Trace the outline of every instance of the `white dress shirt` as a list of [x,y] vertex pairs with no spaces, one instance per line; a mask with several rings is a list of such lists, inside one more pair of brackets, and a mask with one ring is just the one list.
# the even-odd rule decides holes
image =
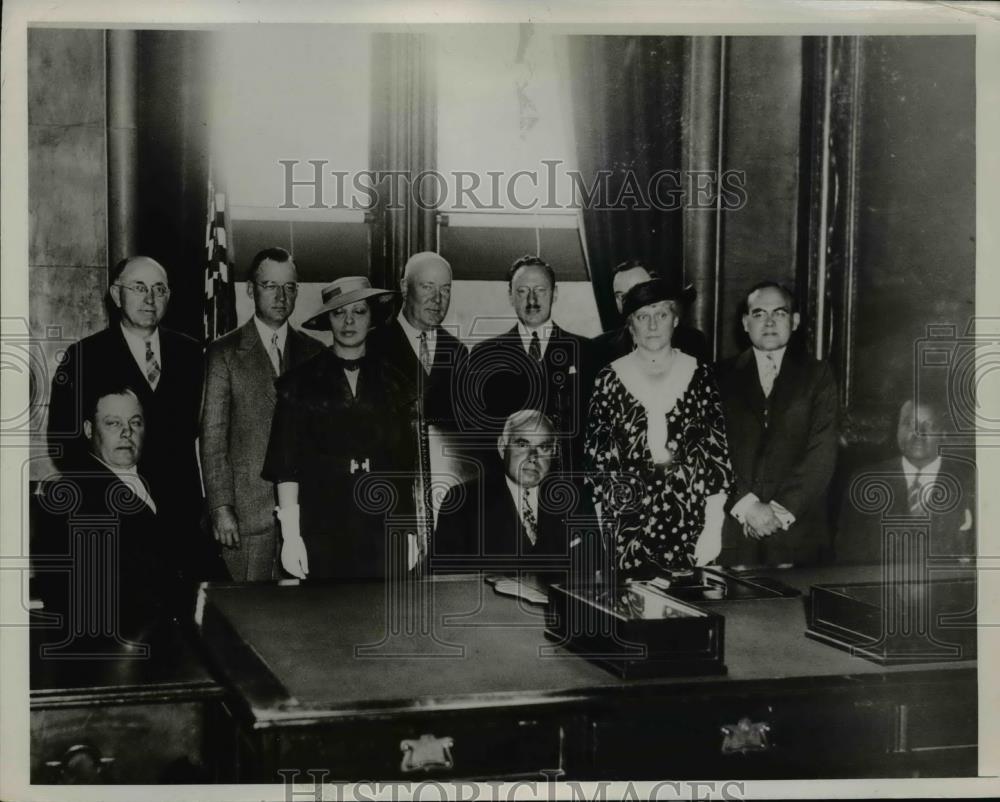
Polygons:
[[764,375],[767,369],[766,364],[768,360],[768,355],[770,355],[776,367],[776,377],[780,372],[782,362],[787,346],[771,351],[765,351],[753,346],[753,351],[758,372],[758,376]]
[[276,374],[280,374],[280,364],[275,364],[276,356],[273,351],[272,343],[274,335],[277,334],[277,346],[282,356],[285,357],[285,349],[288,333],[288,324],[286,320],[278,329],[272,329],[259,319],[256,314],[253,317],[256,328],[263,344],[266,352],[273,365]]
[[132,332],[122,325],[122,331],[128,348],[140,370],[141,374],[146,378],[147,374],[146,345],[147,339],[150,343],[154,357],[160,368],[161,372],[164,366],[160,344],[158,329],[148,338],[143,338]]
[[418,329],[412,326],[401,311],[397,318],[410,346],[418,360],[420,359],[420,342],[421,334],[425,334],[429,358],[432,365],[435,359],[437,331],[436,327],[426,331]]
[[120,481],[132,490],[138,498],[150,508],[154,514],[158,512],[155,503],[149,493],[145,484],[139,475],[135,466],[128,468],[123,468],[112,466],[95,456],[95,459],[115,474]]
[[540,353],[544,358],[548,342],[552,334],[554,325],[551,319],[534,329],[530,329],[520,321],[516,324],[525,352],[530,354],[530,346],[533,332],[537,332],[540,346]]
[[922,487],[926,486],[935,480],[940,470],[941,464],[941,457],[939,456],[927,465],[922,468],[918,468],[909,461],[905,456],[901,456],[902,469],[905,477],[907,489],[911,486],[915,476]]

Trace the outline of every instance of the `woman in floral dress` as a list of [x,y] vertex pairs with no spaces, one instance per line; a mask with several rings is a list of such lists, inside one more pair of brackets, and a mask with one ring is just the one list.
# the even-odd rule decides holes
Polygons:
[[598,374],[590,404],[585,451],[587,479],[600,513],[605,538],[613,555],[618,580],[643,579],[710,562],[720,553],[725,498],[733,479],[719,394],[710,366],[670,346],[673,330],[679,318],[680,304],[690,300],[691,291],[674,289],[664,279],[654,279],[631,288],[622,305],[636,349],[611,363]]

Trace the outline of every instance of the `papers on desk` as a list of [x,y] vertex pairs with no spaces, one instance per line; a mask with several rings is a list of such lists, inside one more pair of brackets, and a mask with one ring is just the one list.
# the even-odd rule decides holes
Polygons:
[[493,587],[496,593],[521,599],[533,604],[544,605],[548,604],[548,596],[545,590],[536,584],[524,578],[520,578],[500,575],[487,575],[484,580]]

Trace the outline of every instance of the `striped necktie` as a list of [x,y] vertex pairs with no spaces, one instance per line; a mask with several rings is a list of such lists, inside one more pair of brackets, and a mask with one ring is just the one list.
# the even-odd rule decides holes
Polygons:
[[521,501],[522,515],[522,519],[526,534],[532,546],[535,546],[537,541],[537,519],[530,503],[528,488],[523,488]]
[[536,362],[541,362],[542,357],[539,336],[536,330],[532,333],[528,351],[530,358]]
[[146,339],[145,344],[146,348],[145,353],[145,358],[146,368],[145,372],[147,380],[151,387],[155,390],[157,384],[162,371],[158,359],[153,351],[151,341]]
[[432,364],[428,343],[426,331],[421,331],[419,335],[419,360],[426,375],[431,374]]
[[283,372],[283,356],[282,351],[279,345],[278,333],[274,332],[272,336],[271,345],[271,360],[277,376],[281,376]]
[[914,475],[908,489],[908,504],[911,515],[922,517],[926,515],[926,511],[921,499],[922,487],[920,480],[919,473]]

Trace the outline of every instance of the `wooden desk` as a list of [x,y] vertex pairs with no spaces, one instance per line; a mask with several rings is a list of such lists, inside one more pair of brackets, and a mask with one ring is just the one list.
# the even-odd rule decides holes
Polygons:
[[[217,778],[214,756],[222,688],[213,680],[193,648],[190,636],[171,626],[141,639],[148,650],[113,648],[117,656],[80,656],[82,643],[70,643],[45,657],[43,647],[55,647],[54,637],[44,630],[33,631],[30,670],[31,783],[109,783],[132,784],[214,782]],[[113,651],[106,643],[100,649]]]
[[[326,770],[326,780],[540,777],[543,770],[559,770],[570,778],[809,778],[975,774],[977,753],[976,662],[882,667],[805,638],[805,598],[716,603],[713,608],[725,616],[727,675],[626,681],[545,641],[542,610],[496,595],[477,579],[431,581],[409,591],[426,612],[427,632],[405,630],[422,619],[387,615],[401,605],[379,585],[209,586],[201,631],[214,663],[233,691],[226,706],[234,736],[233,779],[246,782],[280,782],[279,770]],[[876,579],[878,568],[834,568],[781,574],[784,580],[805,590],[813,583]],[[724,753],[722,727],[737,729],[767,724],[766,744],[755,751]],[[415,769],[412,764],[433,755],[436,747],[441,765]],[[418,744],[407,766],[406,741]]]

